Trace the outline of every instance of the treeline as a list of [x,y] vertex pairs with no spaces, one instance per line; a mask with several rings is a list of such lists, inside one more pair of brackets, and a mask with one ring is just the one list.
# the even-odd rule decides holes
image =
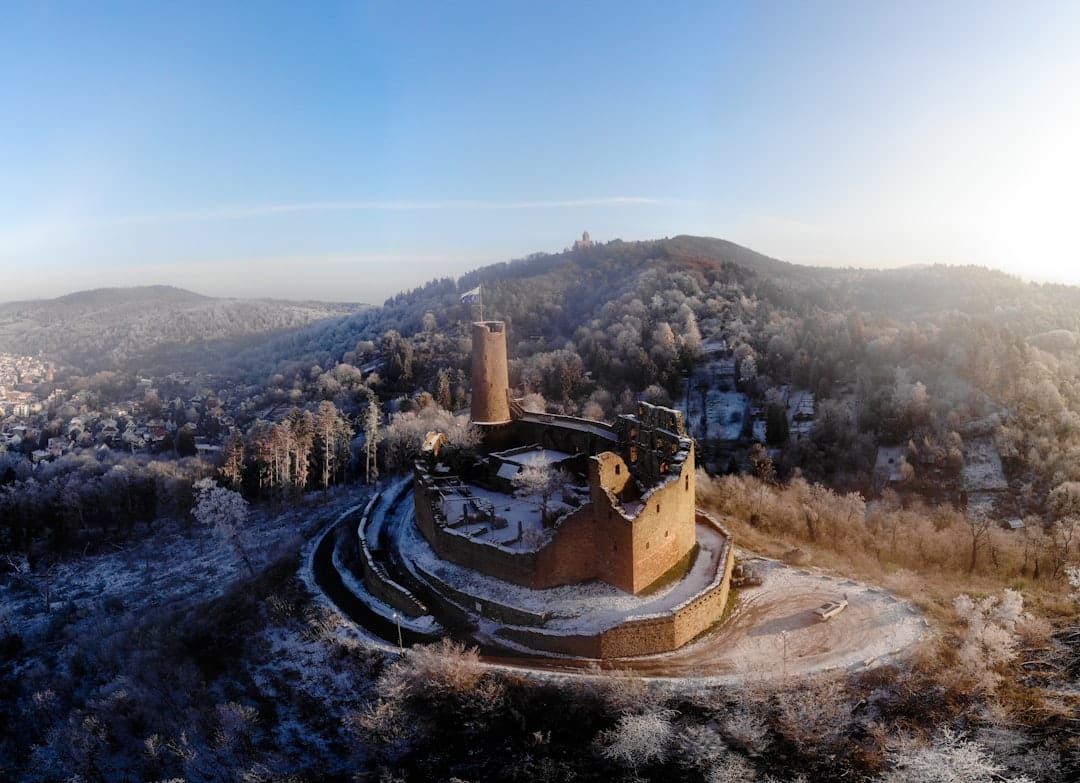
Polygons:
[[[678,398],[683,380],[710,350],[722,348],[735,364],[735,384],[776,423],[783,417],[781,389],[792,386],[815,393],[815,416],[810,431],[794,439],[779,425],[767,430],[780,476],[802,475],[838,487],[872,491],[874,455],[879,445],[902,447],[906,462],[905,491],[959,497],[966,444],[991,438],[1000,453],[1018,513],[1047,513],[1046,500],[1055,488],[1080,478],[1080,302],[1076,288],[1028,285],[1006,275],[973,268],[932,267],[889,271],[825,270],[786,264],[720,240],[680,237],[636,244],[616,241],[557,254],[540,254],[474,271],[457,281],[441,279],[391,298],[382,307],[290,331],[219,358],[248,379],[249,401],[234,416],[245,434],[241,485],[248,497],[281,496],[342,480],[353,461],[344,455],[343,437],[308,442],[315,421],[282,421],[292,407],[316,417],[319,402],[331,402],[355,432],[374,392],[390,412],[407,411],[426,392],[445,410],[462,412],[468,404],[471,307],[459,303],[460,292],[482,285],[485,317],[508,322],[511,385],[528,399],[530,408],[612,419],[642,398],[667,405]],[[279,422],[253,431],[258,418]],[[738,472],[743,462],[734,458],[726,468]]]
[[234,489],[244,488],[249,496],[282,498],[301,494],[311,488],[327,488],[352,476],[354,425],[341,413],[333,402],[323,400],[314,411],[294,407],[286,418],[276,423],[258,422],[243,435],[235,431],[224,445],[221,472],[222,479]]
[[755,476],[709,477],[701,473],[698,478],[698,504],[724,517],[743,546],[800,564],[810,562],[868,580],[919,600],[945,602],[962,591],[1029,587],[1045,601],[1053,620],[1074,616],[1075,607],[1067,596],[1069,571],[1080,566],[1080,484],[1066,485],[1051,496],[1052,522],[1030,516],[1021,530],[1005,530],[980,511],[965,512],[946,504],[932,504],[916,499],[905,504],[895,492],[887,489],[882,500],[868,507],[860,493],[835,491],[799,477],[786,482]]
[[85,449],[30,469],[30,463],[19,455],[0,454],[0,541],[7,552],[25,551],[35,558],[100,546],[109,541],[118,541],[135,534],[141,525],[148,525],[161,516],[184,517],[191,508],[193,482],[214,472],[216,466],[200,458],[156,459],[149,456]]

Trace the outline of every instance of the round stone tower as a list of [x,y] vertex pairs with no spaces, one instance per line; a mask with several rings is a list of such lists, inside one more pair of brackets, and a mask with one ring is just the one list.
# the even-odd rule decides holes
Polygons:
[[472,324],[472,393],[471,420],[477,424],[505,424],[511,421],[509,397],[508,367],[505,323],[501,321],[479,321]]

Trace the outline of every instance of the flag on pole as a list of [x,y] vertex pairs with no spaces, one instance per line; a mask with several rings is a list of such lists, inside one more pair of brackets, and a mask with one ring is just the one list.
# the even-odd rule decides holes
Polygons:
[[460,301],[467,304],[478,303],[481,301],[481,287],[477,285],[477,287],[461,295]]

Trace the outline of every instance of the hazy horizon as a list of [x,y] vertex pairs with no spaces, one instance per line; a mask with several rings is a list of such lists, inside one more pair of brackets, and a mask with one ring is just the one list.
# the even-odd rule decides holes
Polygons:
[[[165,280],[153,280],[148,277],[144,281],[92,284],[65,288],[61,285],[56,293],[51,293],[40,296],[0,298],[0,305],[21,301],[46,301],[84,292],[103,289],[130,289],[150,287],[168,287],[182,289],[192,293],[212,298],[237,299],[266,299],[297,302],[302,301],[323,302],[329,304],[363,304],[381,306],[385,300],[399,293],[405,292],[436,278],[432,277],[389,290],[378,297],[349,299],[338,297],[303,296],[300,292],[270,293],[257,293],[261,290],[259,282],[242,280],[232,284],[234,288],[207,290],[201,287],[202,279],[188,283]],[[819,266],[839,268],[881,270],[911,268],[930,266],[944,262],[914,262],[910,264],[887,264],[874,267],[860,266],[852,264],[830,265],[803,264],[803,266]],[[1057,284],[1074,286],[1080,283],[1048,279],[1031,278],[1008,270],[996,270],[1030,283]],[[506,262],[529,255],[524,252],[516,256],[496,259],[463,269],[459,272],[448,273],[444,276],[456,278],[490,263]],[[148,275],[160,271],[160,267],[139,267],[134,272]],[[189,266],[179,273],[180,278],[192,278],[194,274]],[[266,260],[258,260],[259,270],[265,270]],[[532,251],[557,253],[561,250]],[[962,264],[949,264],[944,266],[966,266]],[[287,259],[282,259],[281,263],[292,263]],[[726,239],[722,237],[708,237],[718,239]]]
[[7,10],[0,53],[6,99],[0,111],[7,142],[0,147],[0,301],[53,297],[97,287],[164,284],[212,295],[373,302],[428,281],[538,251],[558,252],[587,229],[597,241],[650,239],[683,234],[720,237],[794,264],[871,267],[934,263],[982,265],[1037,281],[1080,283],[1070,212],[1080,174],[1080,109],[1072,99],[1080,85],[1080,6],[1048,2],[1020,10],[1011,4],[681,4],[673,8],[617,4],[400,8],[360,3],[330,3],[315,13],[283,3],[221,9],[210,3],[147,7],[108,3],[82,8],[36,4]]

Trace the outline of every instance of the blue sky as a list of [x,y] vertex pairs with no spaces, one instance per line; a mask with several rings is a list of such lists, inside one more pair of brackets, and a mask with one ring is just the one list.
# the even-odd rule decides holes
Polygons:
[[558,251],[587,228],[596,239],[640,239],[685,233],[719,236],[798,263],[870,266],[940,261],[991,265],[1031,277],[1080,283],[1080,262],[1074,237],[1080,165],[1080,3],[440,3],[0,2],[0,300],[53,295],[100,285],[169,283],[211,294],[378,301],[403,287],[539,250]]

